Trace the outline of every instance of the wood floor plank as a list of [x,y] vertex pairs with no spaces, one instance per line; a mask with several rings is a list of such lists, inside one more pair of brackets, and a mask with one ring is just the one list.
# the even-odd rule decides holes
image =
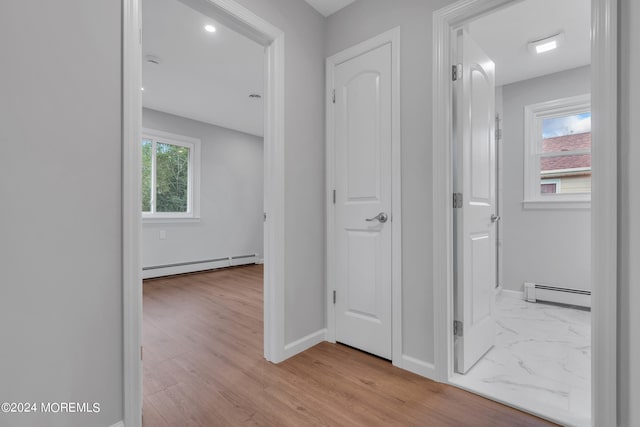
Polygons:
[[143,286],[144,350],[144,420],[144,427],[185,426],[369,426],[535,427],[555,425],[543,420],[453,387],[437,383],[392,366],[389,362],[339,344],[322,343],[278,365],[266,362],[263,357],[263,266],[251,265],[195,274],[147,280]]

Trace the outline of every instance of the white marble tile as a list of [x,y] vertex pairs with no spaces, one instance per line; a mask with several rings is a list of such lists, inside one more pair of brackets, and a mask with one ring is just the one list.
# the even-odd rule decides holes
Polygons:
[[588,311],[541,303],[531,303],[502,294],[497,297],[496,310],[497,318],[496,345],[465,375],[456,376],[454,382],[472,390],[572,426],[590,425],[590,370],[591,362],[590,319],[592,313]]

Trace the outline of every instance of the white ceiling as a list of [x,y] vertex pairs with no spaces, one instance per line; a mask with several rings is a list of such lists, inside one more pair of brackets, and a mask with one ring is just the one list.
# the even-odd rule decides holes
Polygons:
[[[590,63],[590,0],[526,0],[478,19],[469,24],[468,29],[470,35],[496,64],[496,85],[502,85],[579,67]],[[564,31],[565,39],[558,49],[543,54],[535,55],[528,50],[527,43],[555,34]]]
[[[264,48],[260,45],[218,23],[201,13],[176,0],[154,0],[143,2],[143,93],[143,106],[173,114],[260,136],[263,136],[263,100],[248,98],[251,93],[263,95],[264,59]],[[162,61],[160,65],[148,63],[144,57],[149,54],[159,57]],[[218,30],[210,34],[203,29],[206,24],[213,24]]]
[[[143,2],[143,55],[156,55],[163,63],[156,65],[143,61],[143,106],[150,108],[256,135],[263,136],[264,100],[248,98],[251,93],[263,94],[264,47],[235,32],[177,0],[154,0]],[[590,0],[526,0],[477,19],[468,25],[468,31],[496,63],[496,84],[502,85],[590,64]],[[532,55],[527,47],[527,42],[557,33],[564,30],[565,40],[558,50],[539,55]],[[354,0],[305,0],[327,16],[350,3]],[[214,34],[204,31],[205,24],[213,24],[218,29]]]
[[343,8],[356,1],[357,0],[304,0],[309,4],[315,9],[319,12],[326,17],[334,13]]

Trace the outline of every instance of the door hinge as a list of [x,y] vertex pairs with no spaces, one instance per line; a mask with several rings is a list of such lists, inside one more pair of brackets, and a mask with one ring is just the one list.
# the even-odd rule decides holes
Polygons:
[[332,101],[334,105],[336,101],[336,93],[335,89],[333,89],[333,92]]
[[457,336],[462,337],[463,335],[463,323],[460,321],[454,320],[453,328],[453,332],[454,336]]
[[266,222],[267,218],[267,213],[265,212],[263,212],[263,222]]
[[463,207],[463,197],[462,193],[453,193],[453,207],[454,209]]
[[456,65],[452,65],[452,81],[457,81],[457,80],[462,78],[462,65],[460,64]]
[[333,304],[337,303],[336,302],[336,290],[333,290]]
[[140,359],[142,362],[143,358],[143,346],[140,346]]
[[332,198],[334,206],[336,203],[336,191],[334,188]]

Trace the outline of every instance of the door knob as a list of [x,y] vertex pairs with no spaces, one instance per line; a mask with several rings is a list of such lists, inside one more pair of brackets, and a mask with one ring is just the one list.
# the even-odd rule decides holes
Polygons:
[[379,214],[371,218],[366,219],[366,221],[370,222],[371,221],[377,220],[381,223],[383,223],[387,222],[388,218],[388,215],[386,214],[387,213],[381,212]]
[[493,214],[491,216],[491,222],[494,223],[500,220],[502,218],[499,215]]

